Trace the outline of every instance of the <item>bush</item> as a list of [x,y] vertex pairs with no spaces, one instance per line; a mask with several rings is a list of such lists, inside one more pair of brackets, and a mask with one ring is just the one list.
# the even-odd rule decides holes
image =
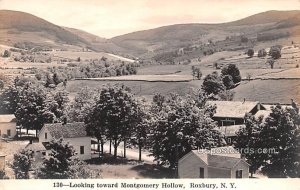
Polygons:
[[281,50],[282,46],[273,46],[270,48],[269,55],[270,56],[274,59],[279,59],[281,56]]
[[11,53],[9,52],[11,51],[5,50],[3,54],[3,57],[10,57]]
[[254,50],[252,49],[248,49],[247,54],[249,57],[253,57],[254,53]]

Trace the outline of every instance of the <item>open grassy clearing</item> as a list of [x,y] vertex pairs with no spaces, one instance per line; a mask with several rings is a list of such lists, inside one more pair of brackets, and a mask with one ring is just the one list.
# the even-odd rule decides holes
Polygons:
[[180,95],[184,95],[192,93],[193,88],[194,89],[198,89],[201,87],[202,81],[200,80],[196,80],[188,82],[157,82],[135,81],[102,81],[82,80],[72,80],[74,81],[69,81],[67,85],[67,91],[70,92],[70,98],[72,99],[77,92],[82,88],[87,86],[91,88],[101,88],[103,85],[108,84],[123,84],[131,88],[133,94],[137,96],[142,96],[150,101],[152,97],[154,94],[159,93],[166,95],[170,94],[171,93],[177,93]]
[[157,82],[187,82],[192,80],[193,79],[191,75],[177,75],[173,74],[171,75],[130,75],[114,77],[95,78],[87,78],[84,80],[89,80],[106,81],[138,81]]
[[265,103],[282,103],[287,104],[291,103],[291,98],[293,98],[296,102],[300,102],[300,80],[288,80],[282,79],[284,80],[255,80],[248,82],[244,82],[236,88],[235,87],[235,92],[236,92],[234,100],[240,100],[240,101],[246,98],[246,100],[259,101]]

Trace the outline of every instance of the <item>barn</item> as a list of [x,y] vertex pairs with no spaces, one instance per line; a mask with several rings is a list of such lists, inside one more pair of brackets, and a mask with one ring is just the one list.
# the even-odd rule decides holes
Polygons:
[[222,147],[216,148],[209,150],[193,150],[188,153],[179,160],[178,165],[178,174],[179,178],[249,178],[249,165],[233,147],[229,146],[230,147]]

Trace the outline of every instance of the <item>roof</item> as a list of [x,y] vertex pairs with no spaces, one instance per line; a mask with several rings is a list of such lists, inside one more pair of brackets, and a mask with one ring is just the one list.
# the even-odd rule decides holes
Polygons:
[[[193,153],[205,163],[209,166],[213,167],[222,168],[226,168],[230,169],[234,167],[235,165],[241,161],[245,161],[242,159],[241,158],[241,154],[231,146],[227,146],[225,147],[221,147],[213,148],[210,150],[204,149],[196,150],[192,150],[192,154]],[[181,160],[186,158],[185,156],[180,159]]]
[[250,112],[259,104],[261,104],[257,101],[207,101],[207,104],[213,105],[217,105],[216,112],[214,115],[214,117],[223,117],[240,118],[244,118],[245,114]]
[[25,148],[25,149],[35,151],[45,151],[46,149],[42,143],[30,143],[26,145]]
[[1,114],[0,117],[0,123],[5,123],[16,122],[16,119],[14,114]]
[[243,159],[240,158],[228,157],[224,156],[214,155],[210,155],[209,153],[208,158],[208,166],[220,168],[226,168],[230,169],[234,167],[234,166]]
[[49,124],[45,124],[43,128],[47,130],[53,138],[57,139],[62,138],[71,138],[82,137],[86,137],[87,135],[85,125],[83,122],[75,122],[73,123],[69,123],[65,124],[59,123]]
[[238,125],[222,126],[217,128],[217,130],[218,130],[224,134],[226,136],[224,137],[229,137],[236,136],[236,134],[240,129],[245,128],[245,127],[244,123],[243,125]]

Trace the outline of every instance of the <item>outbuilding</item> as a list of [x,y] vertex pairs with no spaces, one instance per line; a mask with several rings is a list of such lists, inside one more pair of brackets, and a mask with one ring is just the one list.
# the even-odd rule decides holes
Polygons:
[[179,160],[178,165],[178,174],[179,178],[249,178],[249,165],[233,147],[229,146],[230,147],[224,147],[214,148],[210,150],[203,149],[201,150],[193,150],[188,153]]

